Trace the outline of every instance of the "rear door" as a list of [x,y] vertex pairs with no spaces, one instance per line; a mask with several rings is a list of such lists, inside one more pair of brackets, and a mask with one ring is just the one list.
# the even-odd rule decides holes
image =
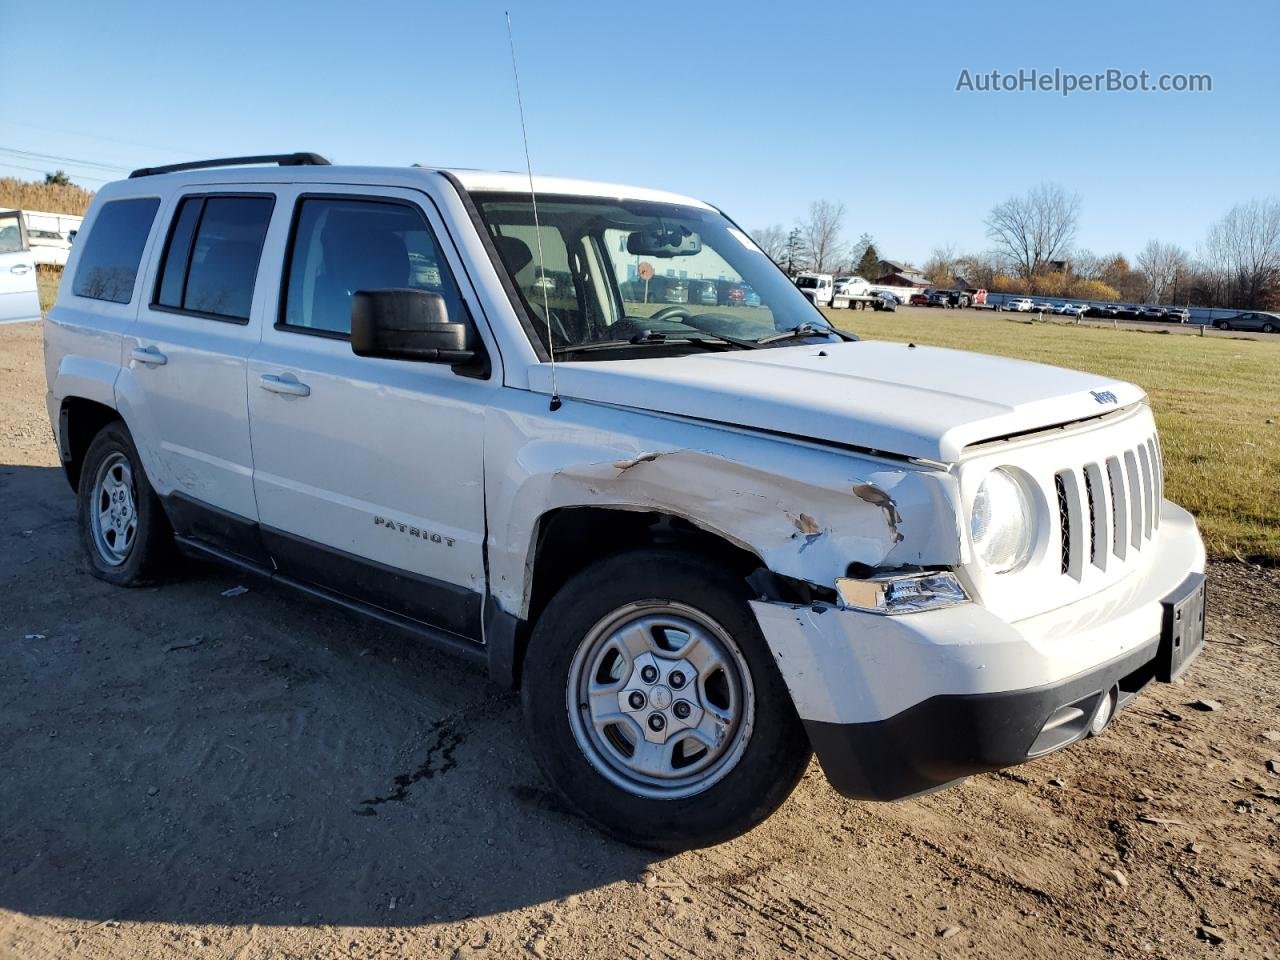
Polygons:
[[27,241],[25,226],[21,211],[0,211],[0,323],[38,320],[41,316],[34,259]]
[[264,541],[283,575],[462,638],[478,639],[484,588],[484,492],[482,467],[485,408],[498,385],[498,372],[456,372],[447,365],[355,356],[350,347],[351,299],[355,290],[410,287],[435,291],[445,297],[451,319],[480,318],[478,303],[430,197],[413,189],[310,185],[295,200],[275,322],[264,326],[262,343],[249,360],[248,383],[256,496]]
[[210,187],[187,190],[174,196],[166,207],[167,239],[155,256],[139,315],[124,341],[124,363],[138,432],[149,444],[152,479],[179,534],[245,561],[266,562],[257,534],[246,388],[246,359],[260,338],[261,320],[268,297],[256,277],[277,200],[273,190]]

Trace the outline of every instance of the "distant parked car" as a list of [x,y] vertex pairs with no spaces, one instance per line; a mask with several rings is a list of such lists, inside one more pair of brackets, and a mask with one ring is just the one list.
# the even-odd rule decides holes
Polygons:
[[66,266],[71,248],[71,242],[61,234],[54,231],[39,229],[27,229],[27,235],[30,251],[37,265]]
[[1027,298],[1016,298],[1016,299],[1005,301],[1003,309],[1008,311],[1021,312],[1029,312],[1033,310],[1034,306],[1031,300]]
[[658,299],[662,302],[673,304],[689,304],[689,289],[685,282],[677,280],[666,282],[662,289]]
[[688,284],[688,303],[716,306],[719,301],[719,295],[717,283],[713,280],[690,280]]
[[921,293],[914,293],[910,295],[909,304],[913,306],[929,306],[929,298],[927,294]]
[[1244,312],[1231,316],[1213,321],[1213,325],[1220,330],[1258,331],[1268,333],[1280,331],[1280,314],[1259,312]]
[[1190,314],[1188,308],[1182,308],[1172,307],[1167,309],[1167,319],[1171,321],[1185,324],[1190,321]]
[[1141,319],[1156,320],[1165,320],[1168,315],[1168,311],[1163,307],[1155,305],[1144,305],[1139,310],[1139,316]]
[[35,320],[41,318],[35,263],[27,238],[27,233],[21,211],[0,211],[0,323]]
[[857,296],[866,295],[870,285],[864,278],[857,276],[844,276],[835,278],[833,290],[836,295]]
[[936,306],[943,307],[951,306],[948,291],[935,290],[929,292],[927,296],[927,305],[932,307]]
[[1118,305],[1115,312],[1115,316],[1120,319],[1139,319],[1141,315],[1141,308],[1135,305]]
[[1056,313],[1067,316],[1079,317],[1084,316],[1088,308],[1083,304],[1074,304],[1066,301],[1057,309]]
[[869,291],[868,295],[876,298],[873,303],[873,309],[877,311],[895,312],[897,307],[901,302],[898,296],[888,291],[874,289]]

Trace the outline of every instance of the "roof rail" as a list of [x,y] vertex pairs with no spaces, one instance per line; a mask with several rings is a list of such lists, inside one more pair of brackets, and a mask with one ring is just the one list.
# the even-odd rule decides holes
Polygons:
[[319,154],[308,152],[294,152],[296,153],[251,156],[215,159],[188,162],[169,165],[137,169],[130,173],[130,179],[183,171],[222,167],[272,163],[284,166],[330,165],[329,161]]

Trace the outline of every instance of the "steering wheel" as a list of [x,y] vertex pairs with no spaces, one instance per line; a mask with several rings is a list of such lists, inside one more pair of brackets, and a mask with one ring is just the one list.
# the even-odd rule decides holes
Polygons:
[[682,305],[673,305],[664,308],[651,315],[648,319],[654,321],[670,320],[674,319],[687,320],[693,316],[692,312],[686,307]]

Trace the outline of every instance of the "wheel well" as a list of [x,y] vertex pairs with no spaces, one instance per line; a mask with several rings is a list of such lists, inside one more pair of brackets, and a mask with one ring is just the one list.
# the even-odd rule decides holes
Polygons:
[[84,457],[92,440],[104,426],[113,421],[121,419],[118,411],[101,403],[81,398],[72,397],[64,400],[61,406],[59,437],[60,454],[67,477],[73,491],[77,491]]
[[711,559],[745,580],[764,567],[763,561],[754,553],[700,528],[685,519],[661,512],[646,512],[594,507],[557,509],[541,518],[533,560],[528,617],[515,630],[513,655],[514,679],[518,686],[529,634],[551,598],[572,576],[605,557],[630,549],[651,546],[670,546]]

